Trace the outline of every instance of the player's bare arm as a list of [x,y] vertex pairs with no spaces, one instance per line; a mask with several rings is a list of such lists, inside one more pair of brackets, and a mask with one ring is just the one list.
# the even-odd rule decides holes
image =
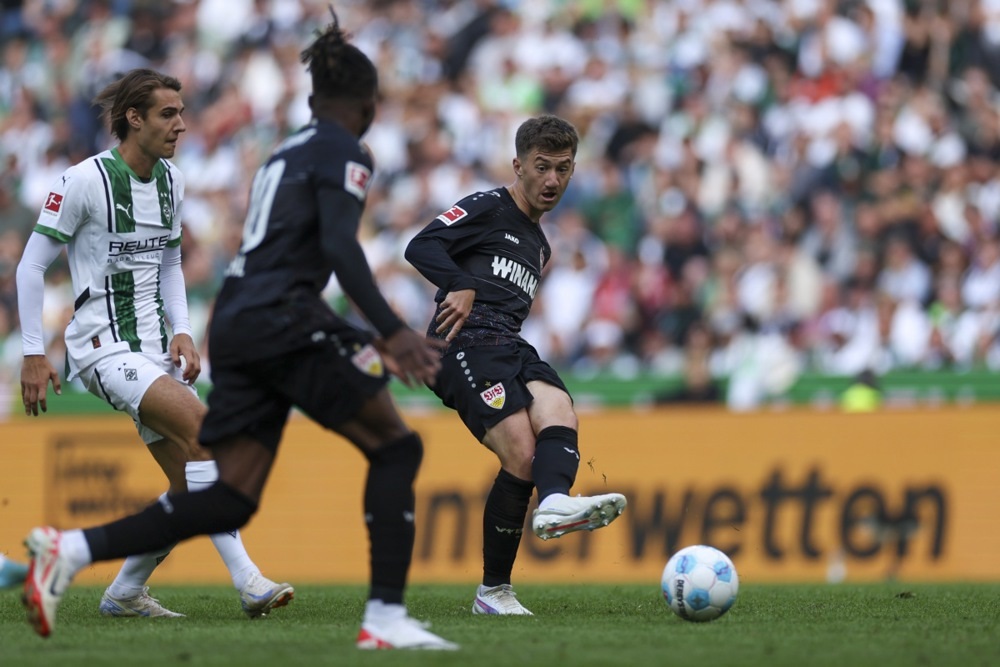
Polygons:
[[447,332],[446,341],[450,342],[458,335],[471,312],[477,291],[471,289],[449,292],[441,303],[441,309],[436,319],[437,324],[436,333],[441,334]]
[[61,384],[59,376],[55,369],[44,355],[28,355],[23,358],[21,373],[21,385],[22,397],[26,416],[38,416],[40,407],[42,413],[47,411],[47,390],[50,380],[55,394],[61,394]]

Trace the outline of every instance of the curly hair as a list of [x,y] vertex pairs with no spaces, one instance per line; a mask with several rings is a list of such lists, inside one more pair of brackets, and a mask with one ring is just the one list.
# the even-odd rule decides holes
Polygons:
[[350,35],[341,29],[337,16],[331,6],[332,22],[318,34],[312,44],[302,51],[301,60],[307,67],[312,79],[313,93],[321,97],[362,99],[376,95],[378,84],[377,70],[371,60],[359,49],[349,42]]

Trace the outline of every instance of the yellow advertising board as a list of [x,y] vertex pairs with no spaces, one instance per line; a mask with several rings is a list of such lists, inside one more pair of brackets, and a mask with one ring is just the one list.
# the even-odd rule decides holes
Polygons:
[[[1000,580],[1000,407],[979,406],[852,415],[808,410],[737,415],[717,410],[665,410],[584,414],[581,420],[581,466],[574,493],[621,492],[629,498],[626,514],[608,528],[544,542],[525,532],[514,576],[516,582],[656,582],[669,555],[684,545],[707,542],[730,553],[744,582],[905,579],[910,580]],[[113,417],[20,419],[0,426],[4,466],[0,476],[0,550],[21,556],[20,540],[32,526],[87,527],[141,508],[165,490],[166,482],[126,418]],[[261,508],[243,534],[251,555],[269,576],[294,582],[365,581],[367,574],[367,538],[360,510],[366,462],[348,443],[300,418],[289,423]],[[410,415],[408,420],[424,437],[426,453],[417,486],[417,533],[412,581],[478,581],[481,573],[482,507],[498,466],[494,458],[467,433],[454,414]],[[158,582],[226,582],[227,573],[205,537],[178,546],[153,575]],[[79,580],[91,583],[110,581],[119,565],[99,564],[80,574]]]

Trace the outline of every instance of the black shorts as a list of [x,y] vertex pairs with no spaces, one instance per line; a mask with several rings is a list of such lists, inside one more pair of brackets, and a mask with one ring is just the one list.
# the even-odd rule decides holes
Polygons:
[[275,452],[291,407],[297,407],[321,426],[334,429],[357,414],[365,402],[385,387],[388,379],[381,357],[372,345],[369,334],[349,326],[344,326],[305,347],[271,358],[241,363],[213,364],[211,372],[213,387],[208,397],[208,411],[201,428],[199,440],[206,447],[237,435],[250,436]]
[[527,387],[528,382],[541,381],[568,392],[566,387],[554,369],[539,358],[537,351],[529,343],[521,341],[497,346],[477,346],[446,354],[442,359],[442,366],[433,389],[446,406],[456,410],[469,430],[481,442],[489,429],[507,417],[528,406],[534,399]]

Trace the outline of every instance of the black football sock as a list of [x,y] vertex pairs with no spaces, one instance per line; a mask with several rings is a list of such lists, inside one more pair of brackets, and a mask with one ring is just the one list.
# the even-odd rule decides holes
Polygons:
[[83,534],[88,543],[93,561],[110,560],[162,550],[189,537],[232,531],[244,526],[258,507],[254,501],[222,482],[217,482],[206,490],[168,496],[138,513],[104,525],[84,530]]
[[486,501],[483,520],[483,548],[484,566],[483,585],[490,587],[510,583],[513,566],[515,561],[534,484],[530,481],[520,479],[502,469],[497,476]]
[[575,480],[579,465],[578,435],[576,430],[563,426],[550,426],[538,433],[534,459],[532,465],[532,473],[538,493],[539,502],[549,495],[556,493],[568,494]]
[[412,554],[415,537],[414,511],[415,503],[413,485],[423,454],[422,444],[418,434],[412,433],[403,438],[385,445],[375,452],[365,453],[370,463],[364,498],[364,512],[370,539],[371,581],[369,599],[377,599],[387,603],[401,604]]

